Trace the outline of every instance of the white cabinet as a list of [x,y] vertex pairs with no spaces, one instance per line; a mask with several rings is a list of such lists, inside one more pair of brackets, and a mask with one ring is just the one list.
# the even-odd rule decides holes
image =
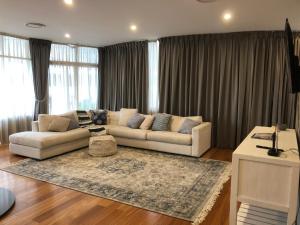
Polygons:
[[[230,208],[230,225],[237,225],[237,202],[246,203],[255,206],[287,213],[287,224],[290,225],[294,224],[296,218],[299,182],[299,173],[300,163],[297,151],[289,151],[281,153],[280,157],[267,156],[267,149],[259,149],[255,145],[272,146],[272,141],[255,139],[251,138],[254,133],[270,133],[274,132],[274,127],[261,127],[257,126],[252,131],[238,147],[233,153]],[[298,149],[297,140],[295,130],[289,129],[286,131],[280,131],[278,134],[278,148],[285,150]]]

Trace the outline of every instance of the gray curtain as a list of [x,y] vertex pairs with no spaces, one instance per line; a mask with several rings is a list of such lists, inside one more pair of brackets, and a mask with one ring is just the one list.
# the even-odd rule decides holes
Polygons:
[[148,43],[144,40],[139,42],[133,42],[125,43],[99,48],[99,80],[100,84],[99,103],[100,108],[103,108],[111,110],[118,110],[123,107],[128,108],[138,108],[139,112],[145,113],[147,112],[148,90]]
[[48,73],[50,57],[51,41],[30,38],[29,41],[32,66],[33,74],[33,78],[35,97],[35,101],[34,120],[36,120],[39,114],[44,113],[48,113]]
[[[300,143],[300,93],[298,93],[297,104],[296,117],[295,126],[297,133],[298,139],[298,143]],[[295,51],[296,55],[300,58],[300,33],[294,33],[295,45]]]
[[269,126],[276,123],[287,123],[290,127],[294,127],[295,119],[295,95],[290,94],[290,86],[286,63],[286,40],[283,32],[242,32],[238,33],[215,34],[169,37],[160,39],[160,67],[159,72],[160,90],[160,111],[184,116],[189,115],[202,115],[206,121],[211,121],[213,126],[212,137],[213,146],[229,148],[235,148],[254,126],[259,125]]

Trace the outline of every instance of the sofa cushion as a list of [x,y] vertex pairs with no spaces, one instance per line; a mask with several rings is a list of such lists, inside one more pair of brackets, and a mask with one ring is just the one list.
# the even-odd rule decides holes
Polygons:
[[144,115],[145,119],[140,126],[140,129],[145,130],[149,130],[152,126],[154,120],[154,116],[152,115]]
[[59,132],[63,132],[67,131],[70,123],[71,119],[63,117],[56,117],[56,118],[52,120],[52,121],[49,125],[48,130],[51,131]]
[[137,113],[138,113],[138,110],[136,109],[131,109],[123,108],[120,110],[120,114],[119,125],[122,126],[127,126],[128,121],[131,117]]
[[147,133],[151,131],[148,130],[134,129],[128,127],[118,126],[112,126],[108,128],[108,132],[109,134],[117,137],[121,137],[135,139],[146,140]]
[[14,134],[9,136],[10,143],[27,146],[33,147],[41,149],[65,143],[75,141],[79,139],[86,138],[90,137],[90,133],[87,129],[81,128],[77,128],[79,129],[76,129],[64,132],[22,132]]
[[162,142],[175,144],[186,145],[192,145],[192,135],[188,134],[183,134],[175,132],[163,131],[149,131],[151,132],[147,133],[147,140]]
[[[76,111],[71,111],[66,113],[57,115],[41,114],[38,115],[38,121],[39,131],[42,132],[47,132],[50,124],[52,121],[54,119],[59,116],[60,116],[74,120],[72,119],[75,119],[78,123],[78,119]],[[72,124],[73,126],[73,123]]]
[[106,125],[107,123],[107,111],[105,110],[90,110],[91,116],[91,118],[94,124],[99,125]]
[[110,125],[119,125],[120,111],[108,111],[107,118],[107,124]]
[[197,126],[201,124],[201,122],[192,120],[193,119],[188,119],[186,118],[182,124],[178,132],[180,133],[187,134],[192,134],[192,129]]
[[154,123],[153,121],[152,130],[155,131],[168,131],[169,129],[169,124],[171,117],[171,115],[167,114],[157,113],[156,115],[155,113]]
[[135,114],[135,115],[130,118],[129,119],[127,125],[129,127],[134,129],[138,129],[142,123],[145,119],[146,118],[142,115],[138,113]]
[[63,115],[61,116],[69,119],[70,119],[70,121],[69,125],[67,129],[68,130],[76,129],[80,127],[79,125],[78,118],[75,114],[66,114],[68,115]]
[[182,124],[185,120],[186,119],[190,119],[200,123],[202,122],[202,117],[200,116],[194,116],[186,117],[176,116],[172,115],[170,122],[170,130],[173,132],[178,132],[180,128],[182,125]]

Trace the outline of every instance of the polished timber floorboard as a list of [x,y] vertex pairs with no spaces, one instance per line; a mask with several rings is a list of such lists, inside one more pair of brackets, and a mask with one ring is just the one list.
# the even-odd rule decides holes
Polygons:
[[[120,203],[86,194],[40,181],[8,173],[0,170],[0,187],[8,188],[13,191],[16,196],[16,202],[13,208],[0,219],[0,225],[36,225],[40,224],[73,225],[94,225],[98,224],[105,225],[186,225],[190,224],[190,222],[153,212]],[[230,187],[230,180],[225,185],[215,205],[204,221],[201,225],[228,225],[229,211]],[[224,149],[210,149],[202,158],[209,158],[218,160],[231,161],[233,151]],[[16,162],[24,158],[9,153],[7,145],[0,145],[0,168],[10,163]]]

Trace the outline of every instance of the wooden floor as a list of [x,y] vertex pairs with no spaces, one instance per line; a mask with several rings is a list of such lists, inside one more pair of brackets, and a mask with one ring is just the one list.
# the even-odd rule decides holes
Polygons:
[[[190,222],[149,211],[124,204],[101,198],[64,188],[44,182],[8,173],[0,170],[0,187],[5,187],[10,189],[16,194],[16,202],[13,208],[6,214],[0,218],[0,225],[35,225],[39,224],[76,225],[92,225],[96,224],[107,225],[133,225],[137,224],[146,225],[188,225]],[[230,187],[230,180],[224,186],[221,194],[213,208],[205,220],[201,225],[229,225],[229,211]],[[223,149],[212,149],[205,154],[204,158],[208,158],[227,161],[231,161],[232,155],[232,151]],[[24,158],[9,153],[7,146],[0,145],[0,168],[9,163],[16,162]]]

